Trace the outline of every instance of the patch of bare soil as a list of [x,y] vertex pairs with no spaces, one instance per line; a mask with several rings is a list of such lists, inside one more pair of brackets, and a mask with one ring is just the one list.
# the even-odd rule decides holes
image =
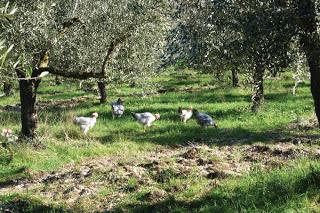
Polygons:
[[[139,190],[140,186],[146,187],[150,186],[156,188],[143,195],[145,199],[151,202],[164,199],[169,196],[186,189],[186,187],[173,186],[167,190],[159,189],[159,184],[169,183],[172,178],[185,178],[197,176],[202,177],[215,184],[220,181],[228,177],[239,176],[249,173],[254,168],[269,169],[287,164],[293,159],[303,157],[311,157],[320,158],[320,149],[299,144],[281,142],[273,145],[260,144],[236,146],[210,147],[206,145],[193,145],[171,149],[160,148],[157,151],[146,153],[142,156],[134,156],[129,159],[125,156],[121,157],[108,157],[91,159],[87,159],[78,165],[74,164],[67,165],[59,171],[33,173],[29,170],[32,180],[19,180],[14,185],[0,187],[0,195],[15,193],[31,193],[50,200],[52,202],[58,202],[63,203],[72,208],[80,202],[87,199],[97,207],[97,211],[102,210],[110,210],[120,203],[126,194]],[[110,189],[111,193],[104,195],[102,199],[100,193],[102,189]]]
[[289,129],[299,129],[306,130],[313,129],[319,127],[319,125],[317,120],[314,116],[314,118],[304,119],[297,119],[296,121],[289,125]]
[[[42,101],[37,103],[37,106],[39,110],[44,109],[53,108],[62,109],[73,108],[80,104],[85,102],[93,97],[83,96],[82,97],[74,98],[66,100],[56,100]],[[19,104],[15,104],[17,105],[7,105],[3,107],[0,108],[0,110],[8,112],[21,112],[21,105]]]
[[215,87],[208,84],[204,84],[196,87],[191,86],[185,87],[175,87],[161,88],[154,90],[139,92],[134,93],[130,94],[123,94],[121,93],[117,94],[117,96],[122,97],[130,97],[132,96],[143,97],[155,95],[163,94],[171,92],[175,92],[180,93],[178,92],[189,93],[193,93],[198,92],[202,90],[205,90],[214,89]]
[[84,96],[81,97],[73,98],[65,100],[56,100],[42,101],[37,103],[37,105],[40,109],[51,108],[72,108],[76,106],[89,100],[90,99],[92,99],[92,97]]

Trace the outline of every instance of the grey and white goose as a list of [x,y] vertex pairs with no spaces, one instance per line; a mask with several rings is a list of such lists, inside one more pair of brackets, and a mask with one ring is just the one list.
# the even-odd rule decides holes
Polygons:
[[217,124],[216,123],[211,116],[208,115],[204,113],[199,112],[197,109],[193,109],[193,114],[194,114],[198,124],[202,127],[208,128],[206,127],[211,126],[212,126],[216,128],[218,128]]
[[134,118],[141,124],[142,124],[144,128],[144,132],[145,132],[145,128],[147,127],[151,127],[154,121],[159,120],[160,118],[160,114],[153,114],[149,112],[141,113],[137,113],[133,112],[131,113]]
[[116,116],[117,118],[122,116],[124,113],[125,109],[123,103],[124,105],[124,101],[120,98],[118,100],[111,103],[111,108],[113,120]]

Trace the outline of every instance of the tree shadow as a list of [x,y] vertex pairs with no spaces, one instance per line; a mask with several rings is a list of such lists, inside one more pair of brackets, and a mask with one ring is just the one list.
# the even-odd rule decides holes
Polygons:
[[256,132],[241,127],[233,128],[221,128],[215,129],[211,127],[204,129],[197,126],[183,126],[179,128],[173,125],[171,127],[152,129],[147,132],[147,134],[136,134],[134,137],[137,142],[149,141],[157,144],[171,146],[182,145],[192,143],[199,143],[203,144],[223,146],[223,145],[246,144],[251,144],[254,142],[270,142],[290,135],[280,131]]
[[[74,210],[48,204],[39,199],[21,196],[19,195],[11,195],[9,196],[2,196],[2,197],[5,201],[0,204],[0,211],[9,212],[47,212],[64,213],[75,212]],[[1,200],[1,195],[0,198]]]
[[[294,81],[290,82],[284,82],[281,86],[284,88],[289,88],[287,89],[291,88],[292,89],[294,87],[295,83]],[[297,89],[302,88],[310,88],[310,83],[308,82],[303,82],[299,84],[297,88]]]
[[[216,93],[212,90],[201,90],[203,91],[198,91],[194,93],[186,92],[181,92],[177,93],[173,92],[165,96],[158,97],[154,97],[147,99],[141,100],[145,104],[179,104],[183,100],[183,104],[187,106],[191,104],[195,104],[197,105],[209,103],[228,103],[247,102],[249,105],[251,102],[251,94],[234,94],[226,92],[224,94]],[[265,98],[266,102],[282,102],[287,99],[298,100],[309,99],[311,95],[307,94],[302,96],[294,96],[287,92],[282,92],[280,93],[266,93]]]
[[21,116],[20,112],[14,112],[0,111],[0,121],[3,125],[5,124],[7,126],[19,124],[19,121]]
[[265,99],[266,101],[275,102],[283,102],[285,100],[299,100],[310,99],[311,96],[308,94],[303,95],[295,96],[289,93],[269,93],[265,95]]
[[185,78],[180,78],[180,81],[176,79],[171,79],[164,82],[163,81],[164,87],[165,88],[176,88],[176,86],[186,86],[193,85],[201,83],[201,81],[200,80],[190,79],[189,78],[189,77]]
[[22,166],[20,167],[8,168],[4,171],[1,171],[0,174],[0,188],[3,187],[5,187],[14,184],[18,177],[20,179],[23,178],[28,178],[29,176],[25,173],[26,169],[26,167]]

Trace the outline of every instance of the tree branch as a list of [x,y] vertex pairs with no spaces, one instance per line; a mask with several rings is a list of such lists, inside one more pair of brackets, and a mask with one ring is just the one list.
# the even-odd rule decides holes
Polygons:
[[38,69],[40,72],[41,73],[46,71],[52,74],[68,78],[80,79],[97,78],[103,78],[105,77],[103,73],[97,73],[90,71],[92,72],[85,72],[81,73],[79,72],[67,72],[60,70],[55,69],[52,67],[46,67],[44,68],[38,68]]
[[52,74],[68,78],[80,79],[97,78],[103,79],[107,76],[105,76],[105,72],[107,67],[107,64],[111,57],[116,47],[123,43],[126,39],[130,37],[132,34],[130,33],[133,28],[132,26],[131,28],[129,28],[126,34],[118,38],[114,39],[110,44],[103,61],[101,72],[97,73],[92,71],[90,72],[82,72],[84,73],[76,72],[67,72],[60,70],[55,69],[52,67],[40,67],[37,69],[40,74],[45,71],[47,71]]
[[102,66],[101,73],[103,73],[103,75],[105,75],[106,67],[107,69],[107,64],[112,55],[112,54],[116,48],[116,47],[122,43],[128,38],[132,35],[129,33],[125,35],[116,39],[113,41],[111,43],[108,49],[103,62]]

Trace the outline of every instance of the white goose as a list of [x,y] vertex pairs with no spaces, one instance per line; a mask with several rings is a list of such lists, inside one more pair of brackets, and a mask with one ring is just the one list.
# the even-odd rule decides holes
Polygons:
[[178,111],[180,114],[180,118],[182,122],[186,123],[188,119],[189,120],[192,116],[193,114],[193,110],[192,107],[190,107],[187,109],[183,109],[180,107],[179,106]]
[[80,126],[80,128],[85,135],[86,135],[89,130],[90,129],[95,125],[97,117],[98,117],[98,113],[97,112],[93,112],[95,113],[92,113],[92,117],[91,118],[89,117],[75,117],[73,121],[76,125]]
[[151,127],[153,122],[160,119],[160,114],[153,114],[149,112],[141,113],[135,113],[133,112],[131,113],[134,118],[141,124],[142,124],[144,128],[144,133],[145,131],[145,127],[148,126],[146,127]]

